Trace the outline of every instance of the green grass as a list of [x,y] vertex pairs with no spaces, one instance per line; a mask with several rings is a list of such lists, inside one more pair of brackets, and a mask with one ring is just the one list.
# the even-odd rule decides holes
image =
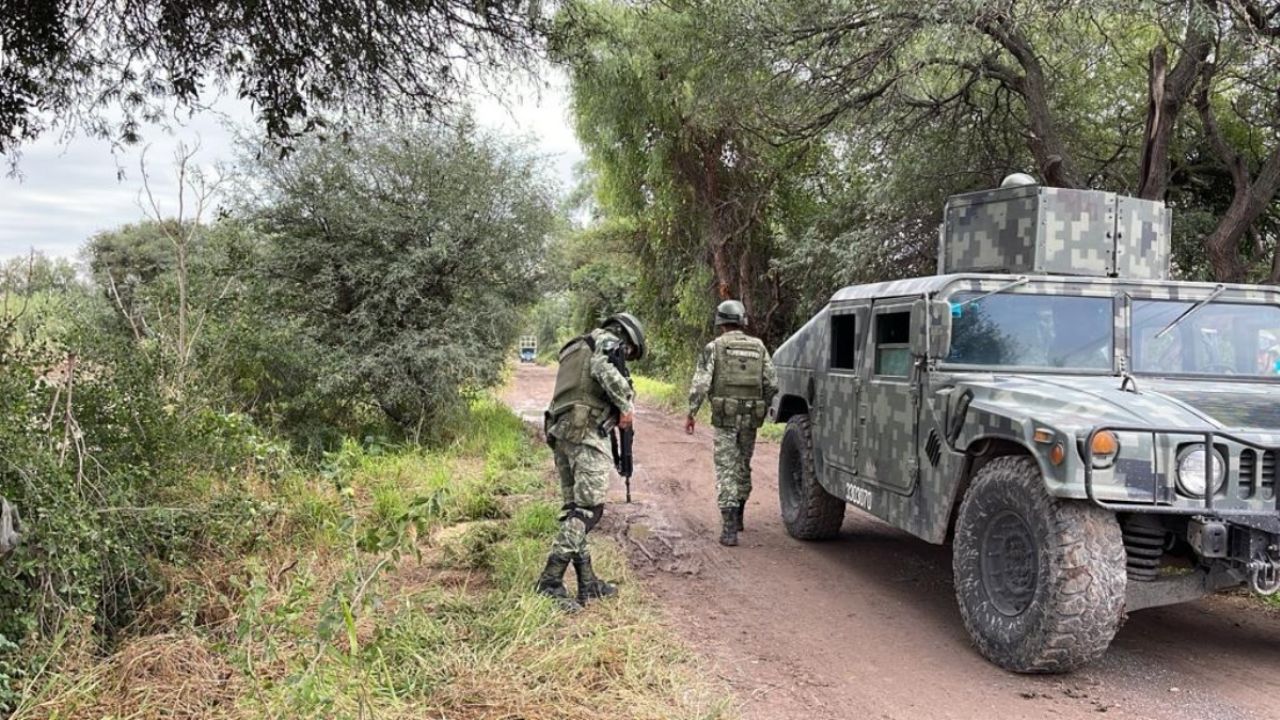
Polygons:
[[730,718],[736,715],[726,687],[707,679],[697,661],[667,627],[630,571],[619,548],[603,536],[593,538],[599,573],[622,581],[621,595],[568,616],[531,591],[558,523],[547,450],[533,441],[518,418],[491,398],[474,402],[465,429],[442,449],[363,447],[351,442],[329,458],[323,474],[287,478],[277,514],[259,549],[245,556],[211,557],[197,567],[174,568],[171,591],[134,635],[104,656],[69,639],[54,653],[45,672],[30,681],[14,718],[414,718],[424,717],[594,720],[608,718]]
[[[686,414],[688,409],[688,387],[679,387],[672,383],[660,379],[639,375],[633,375],[632,380],[639,400],[649,406],[659,408],[667,412],[678,414],[682,416]],[[704,406],[703,413],[707,412]]]
[[766,441],[780,443],[785,432],[786,427],[786,423],[779,423],[767,422],[758,430],[758,439]]

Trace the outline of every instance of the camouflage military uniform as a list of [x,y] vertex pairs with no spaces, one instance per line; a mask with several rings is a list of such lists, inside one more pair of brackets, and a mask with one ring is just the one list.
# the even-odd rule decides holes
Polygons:
[[[719,423],[713,417],[714,435],[713,461],[715,469],[718,506],[723,509],[743,507],[751,491],[751,464],[758,425],[754,423],[735,423],[731,426]],[[695,415],[710,395],[716,378],[717,346],[732,342],[753,341],[758,344],[763,356],[763,371],[760,380],[763,405],[767,407],[777,389],[777,374],[771,359],[763,344],[738,329],[724,333],[705,347],[701,354],[692,380],[689,398],[689,416]]]
[[[575,428],[570,413],[564,413],[548,428],[548,435],[554,439],[554,459],[560,480],[562,497],[566,511],[562,517],[559,531],[552,545],[552,551],[570,557],[588,554],[587,535],[587,520],[574,510],[601,507],[604,502],[613,465],[608,439],[592,429]],[[607,330],[597,329],[590,334],[596,346],[590,361],[590,373],[620,414],[631,413],[634,393],[629,383],[609,361],[608,354],[620,345],[620,339]]]

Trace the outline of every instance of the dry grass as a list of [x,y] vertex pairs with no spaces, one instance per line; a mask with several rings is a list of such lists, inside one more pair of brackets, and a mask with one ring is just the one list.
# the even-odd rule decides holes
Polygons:
[[[371,457],[352,451],[340,482],[316,479],[296,485],[257,553],[216,555],[167,571],[170,592],[138,620],[132,637],[104,656],[94,647],[88,627],[66,636],[41,675],[33,680],[14,720],[154,720],[278,718],[422,718],[535,720],[704,719],[732,717],[725,687],[702,678],[696,660],[660,621],[644,591],[630,578],[621,551],[600,539],[595,553],[601,573],[624,581],[623,596],[569,617],[530,591],[556,524],[556,507],[545,498],[551,487],[548,458],[532,445],[515,417],[490,409],[474,433],[443,453],[402,452]],[[393,532],[423,497],[437,498],[426,534]],[[393,547],[358,549],[370,538],[400,538]],[[349,494],[334,489],[349,482]]]
[[231,718],[239,716],[235,706],[244,689],[244,677],[223,656],[213,650],[205,638],[193,633],[145,635],[131,640],[97,667],[87,671],[66,686],[61,693],[53,693],[46,699],[14,714],[12,720],[32,718],[63,718],[67,720],[85,720],[146,718],[157,720],[191,720]]

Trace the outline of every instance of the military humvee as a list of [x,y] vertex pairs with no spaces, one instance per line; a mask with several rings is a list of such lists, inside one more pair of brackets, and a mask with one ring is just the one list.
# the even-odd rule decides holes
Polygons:
[[964,622],[979,651],[1001,667],[1020,672],[1066,672],[1102,655],[1128,611],[1181,602],[1242,584],[1263,595],[1280,590],[1280,503],[1277,492],[1277,459],[1280,452],[1280,290],[1267,287],[1170,281],[1170,214],[1163,204],[1106,193],[1015,184],[950,198],[941,230],[937,276],[844,288],[774,354],[781,386],[769,416],[787,424],[780,459],[780,502],[787,531],[801,540],[829,538],[839,531],[847,502],[932,544],[952,541],[955,591]]

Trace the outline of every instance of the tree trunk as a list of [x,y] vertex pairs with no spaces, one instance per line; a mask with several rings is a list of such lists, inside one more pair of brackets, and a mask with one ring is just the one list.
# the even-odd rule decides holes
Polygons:
[[1027,145],[1036,162],[1043,182],[1048,186],[1074,188],[1081,186],[1065,150],[1049,101],[1042,64],[1030,42],[1004,14],[997,12],[978,17],[975,27],[1001,45],[1017,62],[1024,73],[1020,76],[1002,63],[988,62],[987,67],[991,74],[1012,90],[1022,96],[1027,112]]
[[1256,178],[1246,186],[1237,186],[1232,202],[1216,227],[1205,240],[1206,249],[1215,278],[1221,282],[1246,282],[1247,272],[1241,253],[1241,244],[1249,230],[1271,203],[1280,189],[1280,148],[1277,148],[1263,165]]
[[1272,247],[1272,254],[1271,270],[1266,284],[1275,285],[1280,285],[1280,247]]
[[723,221],[715,210],[708,210],[709,219],[707,233],[710,249],[714,276],[716,297],[720,300],[731,299],[733,295],[733,274],[727,252],[727,240],[723,226]]
[[1251,213],[1248,207],[1248,202],[1238,191],[1229,208],[1215,228],[1205,240],[1207,253],[1214,277],[1217,281],[1237,283],[1245,281],[1246,271],[1240,252],[1240,242],[1258,213]]
[[716,296],[721,300],[732,298],[735,284],[731,261],[728,251],[732,237],[731,218],[726,217],[726,205],[721,186],[721,156],[724,150],[724,141],[721,136],[696,144],[700,154],[701,171],[699,200],[707,219],[706,241],[710,252],[715,283]]
[[1169,71],[1167,50],[1163,44],[1157,45],[1149,54],[1148,104],[1137,196],[1144,199],[1162,200],[1167,190],[1170,173],[1169,153],[1171,142],[1181,111],[1192,94],[1211,49],[1210,39],[1196,30],[1193,21],[1189,20],[1183,45],[1184,49],[1173,69]]
[[1196,103],[1206,135],[1215,153],[1231,175],[1234,187],[1232,202],[1217,226],[1204,241],[1214,276],[1219,282],[1244,282],[1247,272],[1240,250],[1241,243],[1249,229],[1273,201],[1280,190],[1280,143],[1273,149],[1256,174],[1252,176],[1245,159],[1228,144],[1217,122],[1208,94],[1208,84],[1212,76],[1206,73]]

